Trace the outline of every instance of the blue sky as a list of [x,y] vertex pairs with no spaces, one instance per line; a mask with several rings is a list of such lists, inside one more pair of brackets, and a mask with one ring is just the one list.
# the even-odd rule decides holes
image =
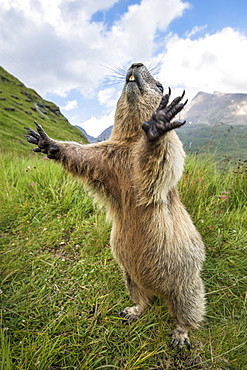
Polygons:
[[124,82],[114,71],[118,66],[126,70],[132,62],[142,62],[148,66],[160,65],[160,71],[157,77],[166,89],[170,86],[174,95],[179,94],[185,88],[189,103],[199,90],[211,93],[215,91],[247,93],[247,0],[205,0],[95,0],[91,1],[75,0],[0,0],[0,64],[9,72],[13,74],[28,86],[33,88],[46,99],[55,102],[71,123],[81,125],[89,134],[96,136],[113,123],[114,110]]

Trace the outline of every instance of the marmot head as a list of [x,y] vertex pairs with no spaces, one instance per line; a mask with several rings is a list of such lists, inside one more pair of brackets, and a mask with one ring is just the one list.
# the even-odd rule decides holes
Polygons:
[[117,108],[115,114],[115,120],[112,138],[122,139],[138,135],[143,134],[141,124],[152,116],[152,114],[158,107],[163,95],[163,87],[161,83],[154,79],[154,78],[145,66],[141,63],[135,63],[130,66],[127,72],[124,86],[120,97],[117,104]]
[[127,72],[126,77],[126,81],[123,90],[122,94],[132,103],[139,101],[143,99],[147,101],[150,99],[156,101],[158,106],[163,94],[163,87],[161,83],[154,79],[154,78],[150,73],[146,67],[141,63],[135,63],[130,66]]

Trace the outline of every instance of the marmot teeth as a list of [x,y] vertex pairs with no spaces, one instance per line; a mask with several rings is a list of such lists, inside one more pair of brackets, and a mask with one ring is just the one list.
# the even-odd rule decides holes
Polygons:
[[129,78],[129,81],[135,81],[135,78],[132,74]]

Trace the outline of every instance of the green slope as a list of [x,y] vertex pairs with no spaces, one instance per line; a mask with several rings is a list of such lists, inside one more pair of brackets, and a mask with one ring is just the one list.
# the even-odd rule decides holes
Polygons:
[[26,152],[30,147],[23,135],[25,132],[24,127],[28,127],[35,128],[34,121],[40,123],[50,136],[59,140],[71,140],[81,142],[87,142],[85,136],[75,127],[69,124],[68,120],[62,115],[59,109],[54,103],[44,100],[33,90],[27,87],[16,78],[0,67],[0,148],[5,151]]
[[223,124],[210,126],[210,125],[195,123],[197,124],[187,124],[176,131],[182,142],[183,142],[186,153],[214,154],[217,160],[221,160],[227,158],[230,160],[240,159],[244,160],[247,159],[247,126],[241,125],[235,125]]

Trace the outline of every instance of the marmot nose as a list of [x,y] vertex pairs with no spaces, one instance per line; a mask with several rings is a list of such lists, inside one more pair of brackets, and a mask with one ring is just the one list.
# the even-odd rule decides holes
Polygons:
[[130,68],[138,68],[144,65],[142,64],[144,63],[133,63]]

